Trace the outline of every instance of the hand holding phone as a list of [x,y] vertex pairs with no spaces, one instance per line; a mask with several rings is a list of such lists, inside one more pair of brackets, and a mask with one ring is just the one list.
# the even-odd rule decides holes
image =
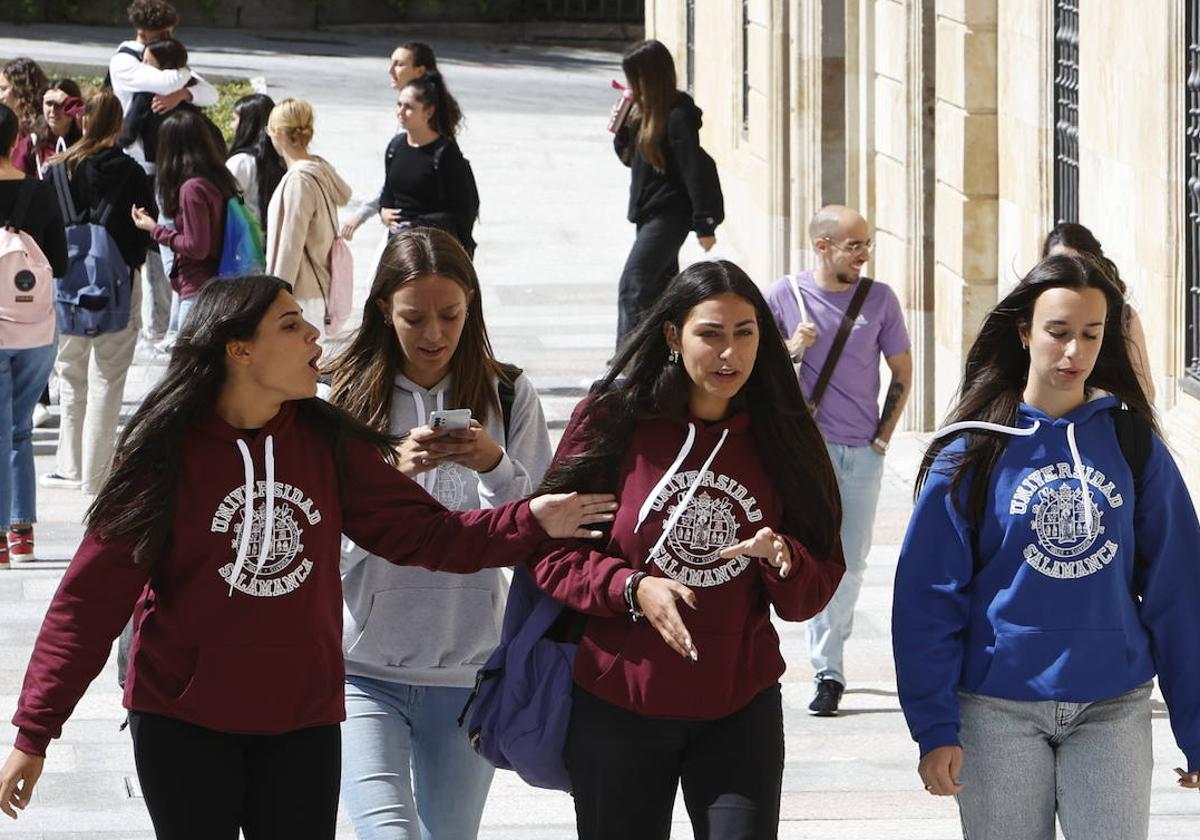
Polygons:
[[465,431],[471,427],[471,409],[435,410],[430,414],[429,427],[440,433],[446,433],[454,431]]

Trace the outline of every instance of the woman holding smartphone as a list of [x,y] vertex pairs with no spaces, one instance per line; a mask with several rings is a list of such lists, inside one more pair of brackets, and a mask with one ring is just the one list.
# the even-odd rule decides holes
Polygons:
[[[506,577],[495,567],[464,576],[395,565],[356,546],[347,546],[342,559],[347,680],[342,788],[345,805],[360,840],[465,840],[476,836],[494,768],[473,751],[457,722],[480,668],[498,642],[507,591]],[[485,509],[529,495],[541,480],[552,451],[537,392],[520,370],[494,360],[482,314],[479,281],[469,258],[454,236],[436,229],[415,229],[394,235],[382,256],[358,332],[347,349],[334,363],[331,401],[380,433],[400,436],[399,468],[450,510]]]

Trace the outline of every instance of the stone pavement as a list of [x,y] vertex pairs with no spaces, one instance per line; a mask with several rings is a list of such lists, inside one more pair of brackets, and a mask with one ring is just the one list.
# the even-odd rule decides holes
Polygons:
[[[628,177],[611,152],[604,126],[611,97],[607,81],[620,75],[614,53],[502,44],[434,42],[449,82],[469,118],[462,144],[476,171],[482,197],[478,260],[490,333],[499,357],[525,367],[541,392],[551,424],[560,429],[583,384],[597,377],[611,351],[616,280],[633,234],[623,219]],[[780,836],[790,840],[836,836],[841,840],[949,840],[960,836],[953,804],[924,794],[915,774],[916,755],[897,707],[888,628],[892,578],[922,441],[916,435],[902,435],[889,456],[874,549],[848,653],[851,683],[839,719],[814,719],[805,713],[811,677],[801,626],[778,623],[789,670],[783,680],[788,745]],[[393,130],[393,97],[384,74],[387,53],[402,36],[338,32],[257,34],[184,28],[181,33],[200,71],[263,78],[272,96],[305,96],[317,110],[316,150],[336,165],[360,199],[378,189],[383,149]],[[144,840],[153,836],[138,792],[127,736],[117,730],[122,715],[112,660],[86,695],[52,751],[33,808],[15,824],[0,823],[0,840]],[[0,720],[10,719],[40,618],[81,535],[86,499],[71,491],[39,490],[38,554],[47,559],[0,574]],[[480,836],[486,840],[574,837],[570,797],[527,787],[511,773],[500,772],[493,786]],[[47,62],[100,65],[124,30],[41,26],[0,28],[0,58],[26,54]],[[1156,767],[1152,838],[1194,838],[1200,801],[1175,789],[1170,768],[1180,762],[1160,703],[1154,717]],[[366,293],[382,227],[369,222],[354,239],[358,301]],[[131,410],[162,369],[141,363],[132,370],[127,409]],[[53,430],[39,431],[39,473],[52,469]],[[681,802],[676,808],[674,837],[691,837]],[[701,254],[692,241],[682,256],[689,262]],[[721,242],[717,255],[738,258]],[[338,838],[354,837],[344,820]]]

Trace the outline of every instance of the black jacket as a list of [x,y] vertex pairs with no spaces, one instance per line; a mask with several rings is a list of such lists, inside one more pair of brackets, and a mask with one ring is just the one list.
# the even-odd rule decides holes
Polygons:
[[[0,181],[0,226],[11,222],[33,238],[48,261],[55,277],[61,276],[67,269],[68,259],[64,225],[56,201],[54,188],[49,182],[28,178]],[[33,191],[22,219],[12,219],[20,192],[26,183]]]
[[619,157],[632,171],[628,216],[629,222],[640,223],[656,216],[675,214],[691,218],[691,228],[700,236],[712,235],[724,218],[723,196],[715,164],[712,159],[700,146],[699,132],[702,122],[702,112],[687,93],[680,92],[670,111],[662,147],[666,163],[666,172],[660,173],[642,157],[629,126],[623,128],[614,136],[614,147]]
[[112,207],[105,225],[129,267],[135,269],[142,267],[148,249],[154,247],[149,234],[136,228],[133,224],[130,211],[133,204],[139,206],[156,219],[158,212],[151,180],[138,163],[118,148],[109,148],[102,150],[80,162],[68,178],[76,211],[84,215],[90,210],[96,210],[104,199],[108,198]]

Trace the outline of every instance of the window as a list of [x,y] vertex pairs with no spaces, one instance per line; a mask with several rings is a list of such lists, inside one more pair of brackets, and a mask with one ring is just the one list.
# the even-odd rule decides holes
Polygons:
[[1200,383],[1200,0],[1187,0],[1185,13],[1186,45],[1185,184],[1185,291],[1185,382]]
[[1077,222],[1079,215],[1079,146],[1078,123],[1079,79],[1079,55],[1078,0],[1055,0],[1054,37],[1054,213],[1056,222]]
[[742,45],[742,136],[748,139],[750,123],[750,110],[749,33],[750,29],[749,12],[749,0],[741,0]]
[[695,73],[695,11],[696,0],[687,0],[686,7],[686,90],[689,95],[694,95]]

